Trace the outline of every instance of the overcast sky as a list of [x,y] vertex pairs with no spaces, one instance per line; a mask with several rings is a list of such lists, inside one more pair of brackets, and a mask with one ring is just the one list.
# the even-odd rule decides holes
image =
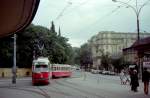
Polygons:
[[[136,16],[134,11],[133,13],[133,9],[129,8],[126,6],[120,3],[114,2],[111,1],[113,0],[41,0],[38,10],[34,19],[33,22],[36,25],[41,25],[50,28],[51,24],[51,21],[54,21],[55,26],[57,31],[60,25],[62,36],[69,38],[69,43],[73,46],[78,47],[89,40],[92,36],[96,34],[100,31],[106,31],[127,32],[136,32]],[[150,0],[149,1],[142,9],[140,15],[140,28],[142,32],[150,32]],[[134,7],[135,7],[135,0],[121,0],[119,1],[126,2]],[[142,4],[148,1],[149,0],[137,0],[138,1],[138,7],[140,8]]]

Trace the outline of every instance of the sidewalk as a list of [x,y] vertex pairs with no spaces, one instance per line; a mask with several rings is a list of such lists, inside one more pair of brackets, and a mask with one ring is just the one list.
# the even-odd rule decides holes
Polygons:
[[31,88],[31,81],[29,81],[29,79],[32,80],[31,79],[27,77],[28,78],[17,78],[16,83],[17,84],[12,84],[12,79],[10,78],[1,78],[0,81],[0,98],[45,98],[43,95],[38,92],[39,91],[33,88]]

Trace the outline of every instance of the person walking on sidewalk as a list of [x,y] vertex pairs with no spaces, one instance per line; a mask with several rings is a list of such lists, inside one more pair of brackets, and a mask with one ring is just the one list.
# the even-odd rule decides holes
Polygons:
[[137,70],[134,69],[132,74],[131,75],[131,81],[130,86],[131,84],[131,90],[135,92],[139,91],[137,89],[137,88],[139,85],[138,77]]
[[144,84],[144,92],[147,96],[148,94],[149,90],[148,92],[149,86],[150,74],[147,70],[147,68],[144,68],[144,70],[142,76],[142,81]]
[[120,74],[120,78],[121,84],[124,84],[125,79],[125,75],[124,70],[121,70]]

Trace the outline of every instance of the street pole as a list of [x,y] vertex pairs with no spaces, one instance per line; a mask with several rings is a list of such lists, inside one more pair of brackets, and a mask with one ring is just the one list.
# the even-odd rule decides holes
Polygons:
[[[140,58],[138,54],[138,63],[137,61],[139,68],[138,66],[139,74],[139,79],[142,79],[142,69],[141,56]],[[137,14],[137,30],[138,36],[137,34],[137,39],[138,45],[140,40],[140,35],[139,22],[139,16]]]
[[15,33],[13,38],[14,40],[14,45],[13,58],[13,62],[12,75],[13,75],[12,78],[12,83],[15,84],[16,84],[16,35]]
[[[148,0],[139,8],[138,9],[138,4],[137,0],[136,1],[136,7],[134,7],[131,5],[125,2],[120,1],[116,0],[112,0],[113,2],[117,2],[123,4],[128,6],[126,7],[129,7],[135,12],[137,20],[137,42],[139,45],[140,35],[140,31],[139,20],[139,16],[142,9],[147,3],[148,5],[148,3],[150,0]],[[142,75],[142,66],[140,61],[140,57],[138,55],[138,60],[139,72],[139,76],[141,79]]]
[[99,85],[100,80],[99,69],[99,64],[97,67],[98,75],[97,82]]
[[139,21],[139,17],[137,15],[137,34],[138,32],[137,39],[139,45],[140,36],[139,32],[140,33]]

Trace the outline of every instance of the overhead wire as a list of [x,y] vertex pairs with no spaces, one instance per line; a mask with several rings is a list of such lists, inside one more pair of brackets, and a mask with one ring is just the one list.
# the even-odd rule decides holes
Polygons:
[[[100,20],[104,20],[106,18],[112,15],[112,14],[115,13],[117,10],[120,9],[121,7],[123,7],[123,4],[121,6],[117,6],[117,8],[114,9],[111,11],[109,13],[98,19],[97,21],[91,24],[87,27],[86,28],[90,27],[91,25],[94,25],[97,24],[97,22],[99,22]],[[63,8],[63,10],[59,13],[59,15],[56,17],[55,21],[61,18],[62,16],[65,16],[63,15],[66,9],[71,5],[72,5],[72,2],[68,2],[68,4]],[[81,3],[81,4],[75,7],[73,9],[79,8],[80,7],[86,4],[89,0],[87,0]],[[130,0],[127,3],[128,3],[133,0]],[[66,14],[65,15],[66,15]]]
[[[71,5],[74,3],[72,2],[68,2],[71,3],[71,4],[65,6],[61,12],[60,13],[55,20],[57,20],[61,18],[62,16],[66,15],[71,12],[73,11],[66,12],[68,13],[64,14],[65,10]],[[85,5],[89,0],[85,0],[85,1],[81,3],[77,6],[72,9],[73,10],[75,10],[81,6]]]
[[[98,20],[91,24],[87,27],[85,28],[88,28],[92,26],[93,28],[93,25],[97,24],[97,22],[100,22],[101,20],[101,22],[106,18],[110,16],[114,13],[119,9],[125,5],[123,4],[119,6],[116,6],[118,7],[114,9],[107,14],[99,18]],[[133,0],[130,0],[126,3],[128,3]]]
[[72,5],[72,2],[68,2],[67,4],[58,15],[55,20],[58,20],[63,14],[67,8],[71,5]]

